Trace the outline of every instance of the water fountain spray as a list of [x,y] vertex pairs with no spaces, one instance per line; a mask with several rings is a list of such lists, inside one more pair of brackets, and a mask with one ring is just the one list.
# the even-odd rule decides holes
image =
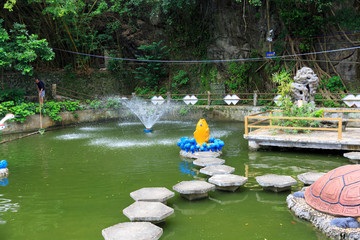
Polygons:
[[152,132],[152,128],[160,118],[168,112],[174,106],[168,103],[160,105],[155,105],[151,102],[147,102],[138,98],[131,98],[133,99],[129,100],[122,101],[123,105],[124,105],[130,109],[139,119],[143,124],[145,126],[144,133],[148,133]]

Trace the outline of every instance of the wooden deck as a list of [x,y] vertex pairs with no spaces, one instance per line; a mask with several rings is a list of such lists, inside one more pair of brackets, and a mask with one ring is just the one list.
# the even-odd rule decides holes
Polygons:
[[347,128],[346,131],[343,131],[341,140],[338,140],[338,132],[330,131],[313,131],[309,133],[291,134],[287,133],[282,130],[270,129],[262,128],[250,132],[243,137],[249,141],[249,148],[255,150],[263,146],[272,146],[294,148],[308,148],[319,149],[342,150],[360,150],[360,128]]

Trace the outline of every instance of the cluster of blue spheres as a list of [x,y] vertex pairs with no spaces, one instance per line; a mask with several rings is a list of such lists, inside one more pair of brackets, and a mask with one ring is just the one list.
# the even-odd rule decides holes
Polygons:
[[1,160],[0,163],[0,169],[6,168],[7,166],[7,161],[5,160]]
[[201,151],[202,152],[206,151],[210,151],[214,152],[221,151],[222,147],[224,146],[224,142],[222,140],[213,138],[209,138],[209,144],[205,143],[204,143],[201,145],[197,144],[196,140],[194,138],[190,139],[187,137],[183,137],[177,142],[177,146],[179,146],[184,151],[193,153]]

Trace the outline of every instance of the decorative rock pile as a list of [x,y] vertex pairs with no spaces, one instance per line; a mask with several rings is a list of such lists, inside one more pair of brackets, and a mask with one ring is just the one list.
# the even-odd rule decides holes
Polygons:
[[295,78],[294,76],[294,83],[291,84],[291,89],[292,95],[295,99],[295,101],[300,100],[304,101],[304,103],[308,103],[315,104],[315,98],[317,87],[319,83],[319,80],[317,76],[311,68],[307,67],[304,67],[297,71]]

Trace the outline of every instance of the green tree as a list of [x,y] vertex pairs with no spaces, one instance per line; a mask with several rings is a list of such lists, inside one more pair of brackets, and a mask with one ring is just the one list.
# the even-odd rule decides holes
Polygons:
[[9,33],[2,25],[4,19],[0,19],[0,67],[2,70],[7,69],[14,69],[21,72],[24,75],[33,75],[33,66],[30,64],[39,58],[46,61],[52,60],[54,57],[54,53],[50,47],[48,47],[48,43],[46,39],[38,39],[38,36],[35,34],[31,34],[26,30],[26,26],[22,24],[14,23],[12,28]]
[[157,90],[159,83],[160,85],[160,80],[165,76],[166,70],[164,66],[164,63],[158,62],[156,60],[163,60],[166,59],[169,51],[166,46],[162,46],[162,41],[154,42],[149,45],[141,45],[138,49],[143,51],[144,54],[142,56],[138,55],[136,59],[143,60],[155,60],[155,61],[151,61],[145,62],[145,66],[141,66],[136,69],[135,74],[135,78],[143,82],[146,88],[149,88],[149,90]]

